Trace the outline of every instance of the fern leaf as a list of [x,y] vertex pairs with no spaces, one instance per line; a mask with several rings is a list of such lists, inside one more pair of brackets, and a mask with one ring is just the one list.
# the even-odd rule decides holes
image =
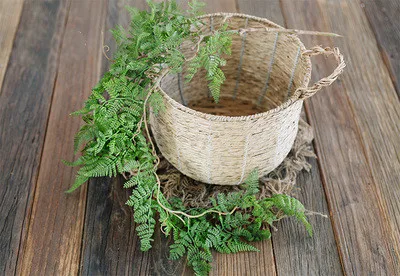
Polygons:
[[66,191],[66,193],[70,193],[77,189],[78,188],[84,183],[89,180],[89,177],[87,177],[83,175],[78,174],[76,177],[74,184],[72,185],[70,189]]
[[184,245],[180,243],[175,243],[170,246],[170,259],[175,260],[176,260],[182,257],[186,253],[186,249]]
[[66,160],[62,160],[62,161],[65,165],[73,167],[76,166],[80,166],[84,164],[85,162],[83,158],[84,157],[80,157],[75,161],[71,162]]
[[259,191],[259,174],[257,169],[254,169],[247,177],[243,186],[246,190],[246,194],[253,195],[257,194]]
[[276,194],[278,195],[273,195],[271,199],[274,203],[275,206],[282,211],[286,215],[290,216],[294,216],[301,222],[302,222],[311,237],[312,235],[312,228],[308,221],[307,220],[305,213],[305,209],[302,203],[296,199],[292,197],[286,195],[280,194]]
[[85,125],[83,126],[82,126],[75,136],[74,143],[74,152],[76,153],[81,145],[86,142],[93,140],[96,136],[96,133],[94,129],[93,125]]
[[259,249],[251,245],[244,242],[239,241],[236,241],[228,243],[228,247],[229,247],[231,253],[245,252],[249,252],[253,251],[255,252],[259,252]]

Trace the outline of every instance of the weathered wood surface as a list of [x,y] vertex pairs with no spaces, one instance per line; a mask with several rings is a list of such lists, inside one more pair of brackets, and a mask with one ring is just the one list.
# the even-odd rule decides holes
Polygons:
[[[58,58],[68,7],[67,2],[28,1],[24,5],[20,22],[14,40],[13,51],[10,56],[0,95],[0,209],[0,275],[13,275],[16,270],[19,248],[24,238],[30,217],[30,208],[35,188],[42,152],[47,123],[58,63]],[[12,42],[5,42],[6,45]],[[0,13],[5,13],[2,9]],[[9,2],[3,4],[9,5]]]
[[373,30],[380,49],[383,60],[388,68],[392,80],[397,90],[397,94],[400,96],[400,18],[399,16],[400,12],[400,1],[396,0],[376,0],[372,1],[362,1],[361,6],[365,11],[369,22]]
[[[114,49],[108,29],[117,24],[125,25],[129,18],[123,8],[127,3],[144,9],[144,0],[58,1],[21,1],[1,0],[0,5],[0,66],[0,80],[5,71],[3,86],[0,91],[0,197],[0,274],[11,275],[192,275],[184,262],[168,261],[168,240],[157,230],[153,249],[146,253],[140,252],[131,209],[124,204],[130,193],[122,188],[123,179],[95,179],[72,195],[63,194],[73,181],[75,170],[62,165],[60,159],[72,159],[72,137],[81,122],[78,118],[72,118],[67,115],[80,106],[109,63],[102,53],[102,42]],[[396,1],[338,1],[238,0],[208,1],[207,12],[240,12],[262,16],[290,28],[336,32],[345,36],[341,39],[301,36],[308,47],[318,44],[340,46],[346,57],[348,67],[340,81],[306,102],[306,113],[316,135],[315,146],[319,159],[313,162],[312,172],[301,174],[298,180],[302,190],[297,194],[309,210],[330,214],[330,220],[317,216],[310,217],[316,233],[314,238],[308,238],[302,226],[293,220],[281,221],[271,241],[255,244],[262,252],[230,255],[216,254],[211,275],[304,275],[379,274],[394,275],[399,271],[400,213],[400,105],[395,88],[398,84],[400,65],[398,56],[400,40],[397,12],[400,4]],[[314,58],[314,80],[331,72],[334,62],[329,59]]]
[[[173,275],[182,274],[186,268],[183,261],[168,261],[168,243],[158,230],[156,234],[153,249],[148,252],[141,252],[139,241],[136,234],[132,208],[124,204],[129,197],[130,191],[123,188],[124,179],[120,178],[101,178],[91,180],[89,184],[84,229],[80,274],[85,275]],[[131,5],[141,9],[146,9],[145,1],[137,0],[120,0],[118,1],[110,1],[107,8],[106,25],[104,44],[110,47],[109,55],[114,52],[115,46],[111,33],[107,31],[117,25],[129,26],[129,15],[124,6]],[[102,72],[104,73],[108,68],[110,62],[103,55]]]
[[[274,257],[276,262],[276,268],[278,275],[341,275],[342,271],[339,257],[331,223],[329,218],[324,218],[318,215],[310,217],[310,221],[314,228],[314,235],[311,239],[306,235],[302,225],[301,225],[294,219],[284,220],[277,224],[278,231],[273,233]],[[318,163],[315,159],[308,159],[312,167],[311,172],[301,172],[298,177],[297,184],[300,189],[296,196],[308,209],[325,214],[329,214],[323,186],[321,180]],[[238,8],[240,12],[267,18],[280,25],[285,27],[285,22],[279,1],[275,0],[261,1],[254,1],[250,2],[240,0]],[[305,120],[305,113],[301,114]]]
[[[138,241],[135,235],[135,225],[133,221],[133,210],[124,204],[130,194],[122,188],[123,182],[121,178],[99,178],[90,180],[88,186],[88,191],[81,260],[81,275],[103,275],[107,274],[118,275],[131,275],[136,272],[134,268],[137,259],[147,261],[147,258],[137,258],[137,254],[142,254],[138,249]],[[128,1],[110,1],[107,6],[105,31],[103,35],[104,45],[110,46],[110,50],[106,53],[110,58],[115,49],[111,34],[108,30],[117,25],[127,26],[129,15],[123,10],[123,5],[132,4],[140,8],[144,5],[137,0],[136,3],[125,3]],[[102,56],[101,74],[103,74],[109,67],[109,60],[104,56]]]
[[16,0],[12,1],[8,0],[0,1],[0,11],[8,11],[6,12],[1,12],[0,15],[0,88],[3,81],[4,76],[7,65],[11,52],[14,39],[15,33],[17,29],[22,9],[23,4],[23,0]]
[[[316,133],[316,146],[321,166],[324,185],[333,218],[336,235],[344,270],[348,274],[393,274],[398,271],[398,229],[396,225],[399,221],[398,195],[399,159],[399,103],[392,84],[376,45],[376,43],[363,12],[355,1],[341,1],[340,5],[330,1],[319,1],[312,4],[301,1],[283,1],[283,10],[288,27],[336,32],[343,35],[345,39],[328,40],[330,39],[303,37],[309,47],[316,44],[329,45],[338,45],[346,56],[348,67],[340,82],[313,98],[307,102],[309,114]],[[320,78],[331,72],[334,64],[321,63],[315,71],[314,78]],[[313,17],[306,16],[313,13]]]
[[73,182],[75,170],[64,165],[61,161],[62,159],[73,160],[73,141],[63,139],[74,134],[79,129],[80,119],[68,116],[73,111],[79,109],[82,105],[82,100],[88,97],[92,86],[98,81],[102,50],[101,52],[102,31],[104,27],[105,1],[71,1],[69,9],[65,32],[63,36],[56,81],[54,91],[38,178],[34,195],[33,204],[26,241],[21,248],[19,259],[20,260],[19,275],[77,275],[79,267],[83,226],[86,203],[86,185],[73,194],[66,194],[65,192]]

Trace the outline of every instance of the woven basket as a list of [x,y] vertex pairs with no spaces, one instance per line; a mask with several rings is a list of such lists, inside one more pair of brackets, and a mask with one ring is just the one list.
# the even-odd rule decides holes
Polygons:
[[[160,90],[166,108],[157,115],[151,112],[150,121],[152,132],[159,149],[166,159],[184,174],[196,180],[211,184],[234,185],[242,183],[250,172],[257,168],[261,176],[267,174],[278,166],[290,151],[297,133],[300,114],[304,99],[310,97],[324,86],[330,85],[342,71],[345,65],[342,56],[337,48],[333,49],[317,47],[307,50],[297,36],[285,32],[282,27],[263,18],[240,14],[221,13],[202,16],[205,23],[203,33],[208,34],[225,20],[231,29],[267,27],[275,30],[252,32],[247,32],[241,35],[234,35],[232,43],[232,54],[226,57],[227,65],[222,68],[227,79],[222,86],[220,104],[215,104],[210,96],[205,79],[204,72],[199,72],[189,84],[184,81],[185,70],[180,74],[167,74],[161,79]],[[310,56],[319,54],[334,55],[339,65],[331,75],[320,80],[311,87],[307,87],[310,79],[311,71]],[[193,56],[195,47],[188,42],[180,48],[186,56]]]

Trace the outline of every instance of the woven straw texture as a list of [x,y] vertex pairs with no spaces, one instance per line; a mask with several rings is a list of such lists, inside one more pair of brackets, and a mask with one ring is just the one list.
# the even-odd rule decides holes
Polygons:
[[[260,31],[234,35],[232,43],[232,54],[226,57],[227,65],[222,68],[227,79],[222,86],[220,104],[214,104],[207,88],[204,72],[199,71],[190,83],[184,82],[185,70],[180,74],[167,74],[161,79],[160,90],[166,108],[157,115],[151,113],[150,120],[153,135],[159,149],[165,158],[182,173],[198,181],[211,184],[236,185],[242,183],[250,172],[257,168],[261,176],[268,174],[282,162],[291,149],[298,130],[298,123],[304,99],[312,95],[324,86],[330,85],[342,71],[344,64],[343,59],[338,50],[318,47],[307,51],[297,36],[279,31]],[[231,30],[240,30],[246,28],[267,28],[278,30],[284,28],[265,19],[241,14],[220,13],[203,16],[205,24],[203,31],[205,35],[209,34],[224,22],[228,23]],[[328,77],[307,88],[311,73],[310,55],[333,54],[339,64],[338,68]],[[195,47],[188,42],[180,48],[187,57],[193,56]]]

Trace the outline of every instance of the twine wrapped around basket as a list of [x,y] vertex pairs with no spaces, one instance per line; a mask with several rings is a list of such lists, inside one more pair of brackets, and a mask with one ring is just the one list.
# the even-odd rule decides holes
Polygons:
[[[315,47],[308,51],[296,35],[277,31],[265,31],[261,32],[247,32],[241,35],[234,35],[232,42],[232,54],[226,57],[228,63],[222,68],[227,78],[221,89],[220,104],[213,104],[205,81],[204,72],[198,72],[190,83],[184,83],[185,70],[182,74],[167,74],[161,79],[160,90],[166,108],[157,115],[151,113],[150,122],[153,135],[160,151],[167,160],[184,174],[196,180],[211,184],[234,185],[242,183],[250,172],[257,168],[262,177],[277,167],[284,159],[291,149],[297,133],[300,114],[304,100],[334,81],[346,66],[338,49]],[[240,14],[221,13],[202,16],[205,24],[203,31],[206,36],[224,21],[229,24],[229,29],[236,30],[243,28],[271,28],[284,30],[281,26],[262,18]],[[307,87],[311,77],[311,66],[310,55],[333,55],[339,65],[331,75],[318,81],[312,87]],[[193,45],[182,45],[182,52],[187,55],[193,54]]]

